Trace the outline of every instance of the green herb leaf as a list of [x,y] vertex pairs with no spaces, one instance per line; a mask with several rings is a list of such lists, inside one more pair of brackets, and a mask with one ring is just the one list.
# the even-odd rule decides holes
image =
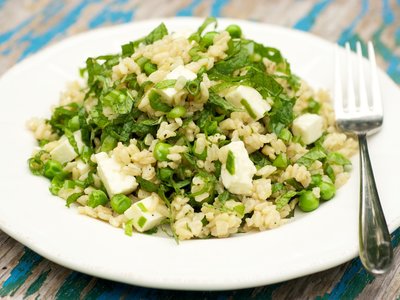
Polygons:
[[198,29],[197,32],[193,33],[189,38],[189,40],[196,40],[194,41],[200,42],[201,39],[201,35],[206,28],[211,24],[215,23],[214,29],[217,25],[217,21],[216,18],[212,17],[208,17],[202,24]]
[[279,211],[280,210],[287,204],[288,204],[291,199],[298,194],[297,193],[296,191],[289,191],[287,192],[275,200],[276,209]]
[[297,180],[293,178],[289,178],[284,182],[290,185],[298,191],[299,191],[303,190],[303,186],[298,182],[297,181]]
[[241,111],[239,110],[241,109],[237,108],[229,102],[220,96],[212,90],[210,90],[208,102],[218,107],[223,111],[227,113],[235,111]]
[[163,22],[161,24],[148,34],[144,39],[144,43],[147,45],[152,44],[156,41],[161,39],[166,35],[168,35],[168,30]]
[[152,182],[147,180],[140,176],[137,176],[136,179],[142,189],[148,192],[157,192],[157,191],[159,188],[160,187],[156,184]]
[[351,165],[351,162],[341,154],[337,152],[332,152],[328,154],[327,159],[326,158],[327,163],[332,164],[340,165],[344,166],[347,165]]
[[77,201],[78,198],[84,194],[81,192],[77,192],[79,193],[74,193],[69,196],[66,201],[66,206],[69,207],[70,207],[71,204]]
[[259,151],[252,152],[249,156],[250,159],[256,167],[258,170],[266,165],[271,165],[271,163],[265,155]]
[[308,101],[308,105],[306,109],[305,108],[305,112],[314,113],[314,114],[318,114],[321,106],[321,104],[313,99],[314,98],[310,98],[306,101]]
[[330,178],[333,183],[335,183],[336,178],[335,173],[332,167],[329,163],[325,163],[323,167],[324,169],[324,173]]
[[145,45],[148,45],[153,43],[158,40],[162,39],[165,35],[168,35],[168,31],[164,23],[162,23],[152,31],[145,37],[132,42],[130,42],[121,46],[122,50],[122,55],[125,56],[130,56],[134,53],[136,48],[142,43]]
[[174,87],[176,83],[176,80],[174,79],[168,79],[161,81],[157,83],[154,87],[154,88],[159,89],[164,89],[172,87]]
[[229,200],[231,196],[229,192],[225,190],[219,195],[218,196],[218,201],[222,203],[224,203],[228,200]]
[[217,72],[224,75],[230,75],[236,70],[246,67],[248,64],[248,58],[249,54],[247,48],[245,47],[240,47],[238,52],[228,58],[217,63],[216,63],[213,69]]
[[126,114],[130,112],[132,108],[133,104],[133,100],[129,93],[125,91],[118,90],[114,89],[109,93],[107,94],[101,99],[103,106],[110,107],[113,111],[114,113],[119,114]]
[[154,110],[164,112],[169,112],[172,108],[167,104],[163,102],[162,103],[161,97],[158,93],[153,90],[154,91],[151,91],[148,97],[149,99],[150,105]]
[[274,101],[272,108],[269,114],[270,115],[269,126],[270,130],[274,132],[275,134],[279,135],[282,129],[289,126],[294,119],[293,110],[295,99],[288,99],[284,97],[277,97]]
[[283,91],[283,87],[270,75],[269,75],[262,70],[253,67],[251,67],[246,75],[247,79],[242,82],[253,87],[259,91],[261,95],[265,98],[270,95],[276,97]]
[[324,151],[319,147],[315,147],[301,157],[295,162],[298,164],[303,165],[308,168],[317,160],[320,160],[326,158],[326,155]]

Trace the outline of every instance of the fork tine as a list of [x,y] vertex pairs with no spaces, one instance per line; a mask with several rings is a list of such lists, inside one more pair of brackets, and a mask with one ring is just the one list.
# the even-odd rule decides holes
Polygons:
[[382,114],[382,102],[380,89],[378,79],[376,62],[374,49],[373,45],[371,41],[369,41],[368,44],[368,54],[370,63],[371,75],[371,81],[372,99],[371,106],[373,111],[379,114]]
[[360,111],[364,111],[368,110],[368,99],[366,90],[366,86],[364,77],[363,58],[361,44],[359,41],[356,44],[356,48],[358,64],[358,71],[359,87],[358,85],[359,93],[359,107]]
[[355,111],[356,107],[356,102],[354,89],[353,76],[352,66],[351,51],[349,43],[348,42],[345,44],[346,52],[347,73],[347,107],[348,111]]
[[334,78],[334,100],[335,98],[334,104],[334,108],[336,116],[338,116],[343,110],[344,109],[343,104],[342,83],[340,64],[340,56],[339,47],[336,43],[335,48],[335,58],[334,65],[335,63]]

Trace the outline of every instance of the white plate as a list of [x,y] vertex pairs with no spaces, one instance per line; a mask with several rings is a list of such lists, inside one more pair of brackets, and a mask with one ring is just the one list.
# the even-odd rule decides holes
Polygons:
[[[277,229],[224,239],[192,240],[176,244],[173,239],[138,234],[128,237],[122,231],[102,222],[78,214],[76,209],[66,209],[64,201],[50,195],[48,180],[30,175],[26,162],[35,143],[33,137],[25,128],[25,121],[34,116],[49,117],[50,107],[58,102],[59,93],[65,86],[66,81],[78,77],[77,68],[83,65],[87,57],[118,51],[120,45],[143,36],[159,24],[161,20],[152,20],[92,31],[72,37],[27,59],[7,72],[0,81],[0,134],[2,142],[0,163],[1,167],[0,228],[14,238],[50,260],[72,269],[100,277],[143,286],[174,289],[217,290],[250,287],[273,283],[305,275],[332,267],[349,260],[357,256],[358,240],[357,236],[358,204],[358,162],[354,159],[354,171],[350,180],[338,193],[334,199],[322,205],[318,210],[305,215],[299,213],[293,221]],[[221,29],[233,22],[241,26],[246,36],[262,43],[279,48],[289,60],[295,72],[315,85],[330,89],[332,85],[333,55],[332,44],[310,34],[274,26],[235,20],[221,20],[219,24]],[[399,127],[400,89],[381,71],[380,77],[385,105],[385,121],[383,129],[369,140],[370,150],[377,182],[388,224],[392,231],[400,225],[400,204],[395,188],[398,182],[400,140],[396,134]],[[170,30],[196,29],[203,20],[191,18],[176,18],[164,20]]]

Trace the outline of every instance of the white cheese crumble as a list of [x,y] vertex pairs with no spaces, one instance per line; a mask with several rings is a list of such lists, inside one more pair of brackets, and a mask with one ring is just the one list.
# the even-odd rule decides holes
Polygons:
[[122,170],[123,166],[113,157],[109,157],[106,152],[101,152],[95,155],[98,166],[97,167],[98,174],[106,189],[109,196],[110,197],[116,194],[129,194],[137,188],[138,184],[135,177],[131,175],[124,174]]
[[160,199],[154,193],[152,195],[135,203],[131,205],[132,206],[123,213],[128,219],[133,220],[133,225],[137,231],[142,232],[152,229],[154,227],[159,225],[166,217],[156,210],[160,203]]
[[293,135],[301,137],[302,141],[307,145],[312,143],[319,139],[322,135],[323,131],[323,118],[316,114],[307,113],[297,117],[293,122],[292,129]]
[[[250,159],[247,151],[242,141],[235,141],[223,147],[219,151],[219,159],[222,163],[221,174],[221,179],[223,184],[226,189],[235,194],[239,194],[250,195],[252,191],[252,178],[256,172],[256,168]],[[226,165],[228,153],[230,150],[234,157],[234,173],[232,174],[229,172]]]
[[247,112],[254,120],[258,120],[264,117],[265,113],[268,112],[271,108],[270,104],[265,100],[263,99],[261,94],[255,89],[251,87],[240,85],[233,90],[227,93],[225,96],[226,99],[235,106],[241,108],[245,109]]

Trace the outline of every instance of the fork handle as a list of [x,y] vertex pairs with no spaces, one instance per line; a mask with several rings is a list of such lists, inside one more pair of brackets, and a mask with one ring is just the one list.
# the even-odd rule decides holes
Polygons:
[[385,273],[391,266],[393,259],[393,251],[391,243],[391,239],[383,212],[380,202],[369,155],[366,134],[358,134],[360,157],[360,200],[359,223],[359,250],[360,258],[366,270],[375,275]]

